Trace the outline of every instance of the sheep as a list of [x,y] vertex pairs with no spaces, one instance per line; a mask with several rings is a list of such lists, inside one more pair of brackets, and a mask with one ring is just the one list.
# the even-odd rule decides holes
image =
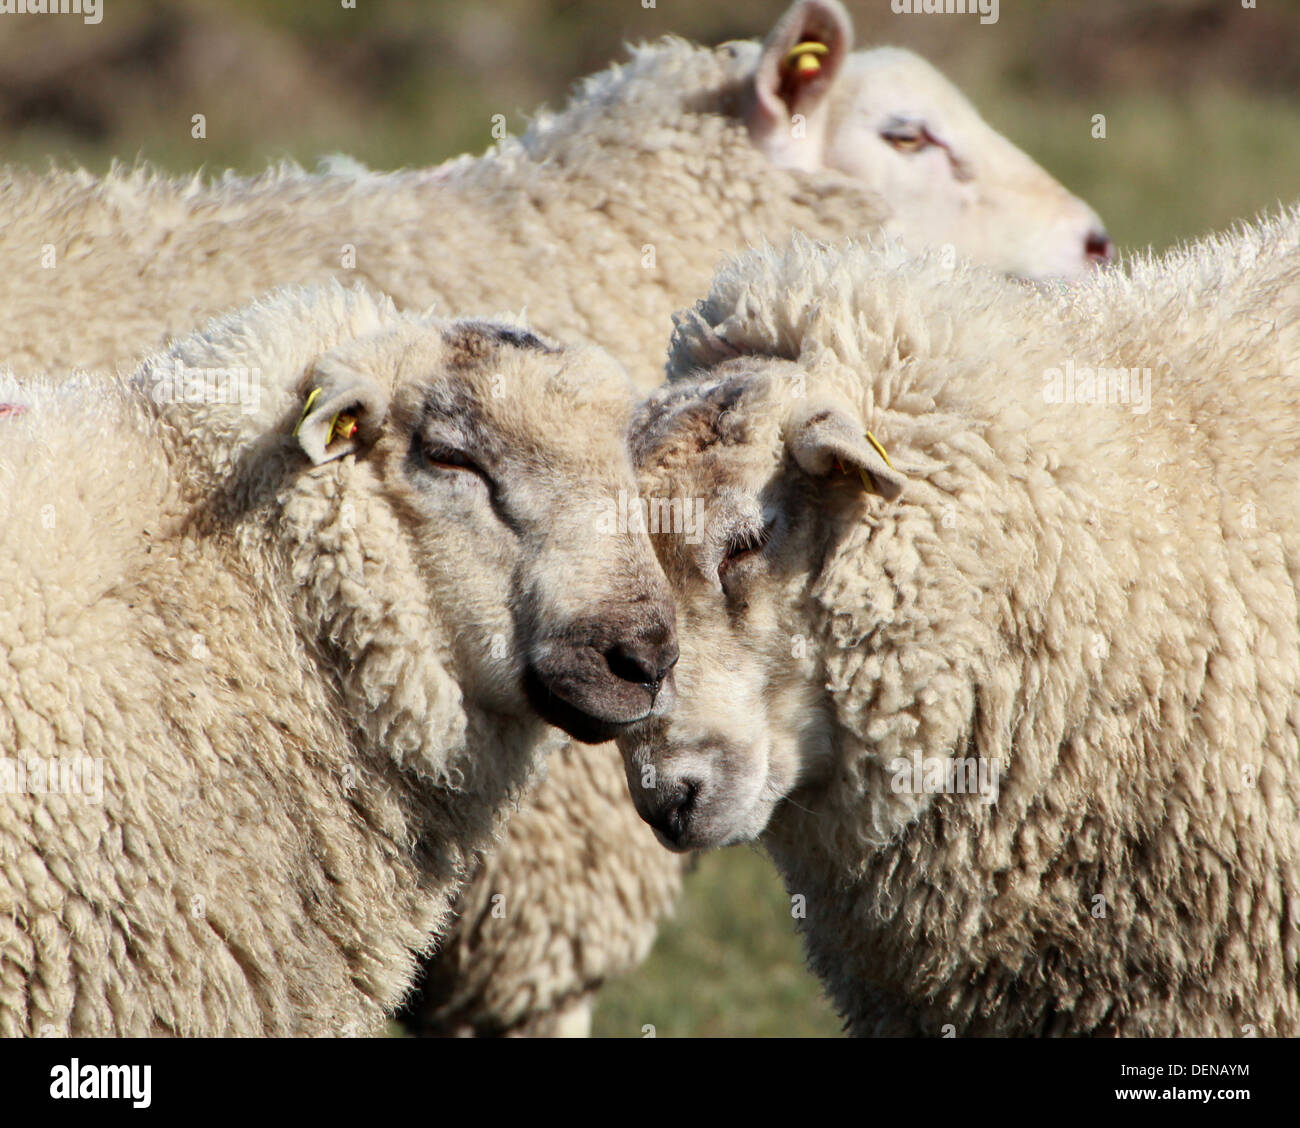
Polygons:
[[[837,0],[799,0],[763,42],[732,42],[710,51],[675,39],[633,50],[631,61],[586,79],[561,113],[539,113],[526,133],[479,158],[460,157],[437,168],[378,175],[338,157],[318,176],[285,165],[256,178],[169,179],[142,168],[97,179],[83,172],[0,173],[0,257],[7,265],[0,354],[18,369],[115,366],[274,284],[352,277],[408,306],[461,314],[526,306],[530,323],[561,338],[593,341],[615,352],[645,391],[658,384],[673,311],[703,291],[720,256],[764,237],[783,238],[795,229],[830,238],[884,227],[915,246],[948,245],[1014,274],[1075,278],[1111,255],[1109,241],[1096,214],[984,122],[956,89],[918,56],[895,48],[853,51],[853,26]],[[486,863],[479,891],[462,906],[481,957],[476,980],[519,1002],[466,1009],[464,983],[443,999],[431,979],[424,1022],[523,1031],[550,1025],[554,1008],[587,1007],[595,984],[638,961],[680,882],[679,865],[628,810],[616,811],[587,840],[526,807],[508,829],[500,864]],[[571,746],[554,759],[536,803],[555,812],[583,787],[587,809],[622,789],[622,770],[614,749]],[[502,979],[506,947],[547,953],[544,966],[511,990]],[[469,969],[456,934],[445,959]],[[580,890],[567,884],[582,864],[592,876]],[[502,910],[506,916],[475,916],[475,905]],[[558,842],[573,843],[576,858],[558,851]]]
[[1294,499],[1300,460],[1300,208],[1061,293],[1035,294],[972,267],[948,270],[932,256],[908,265],[897,248],[819,247],[806,241],[753,253],[722,269],[707,299],[679,320],[666,385],[634,418],[633,450],[645,496],[704,498],[707,515],[700,536],[653,538],[677,599],[681,652],[674,714],[627,729],[619,741],[634,802],[665,843],[682,850],[759,840],[782,874],[813,967],[854,1035],[1300,1035],[1300,527]]
[[646,535],[596,529],[606,495],[635,487],[622,433],[634,399],[613,358],[589,347],[561,347],[509,323],[415,317],[361,290],[328,287],[283,290],[182,338],[126,379],[0,380],[0,752],[0,1035],[314,1035],[367,1034],[400,1003],[478,853],[497,833],[501,810],[525,791],[559,726],[600,740],[672,699],[626,669],[672,664],[672,606]]
[[[1077,277],[1110,251],[1096,214],[985,123],[954,87],[916,55],[896,49],[852,53],[852,27],[838,0],[799,0],[763,45],[738,41],[710,51],[676,39],[634,50],[631,61],[587,78],[562,113],[539,113],[523,137],[506,139],[482,157],[459,157],[436,168],[379,174],[336,159],[316,176],[284,164],[256,177],[171,178],[142,167],[97,178],[84,171],[0,172],[0,257],[6,264],[0,353],[15,370],[111,369],[276,285],[359,279],[404,307],[465,313],[526,306],[531,324],[558,338],[612,343],[647,391],[657,385],[672,312],[705,288],[720,257],[762,237],[783,238],[795,229],[819,236],[853,235],[885,225],[916,244],[949,243],[1014,274]],[[793,48],[824,47],[812,75],[785,63]]]

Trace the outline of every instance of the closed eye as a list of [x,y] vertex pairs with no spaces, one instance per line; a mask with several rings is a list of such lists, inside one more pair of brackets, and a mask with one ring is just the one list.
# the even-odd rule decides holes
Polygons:
[[731,537],[718,567],[718,574],[721,578],[739,565],[759,554],[769,541],[771,536],[770,527],[764,526],[747,528]]
[[437,470],[461,472],[475,475],[482,479],[490,488],[493,484],[490,475],[465,452],[436,444],[424,443],[421,448],[424,461],[429,468]]
[[969,163],[957,156],[950,145],[936,136],[922,122],[897,122],[880,131],[880,137],[898,151],[909,154],[914,154],[934,148],[942,149],[947,157],[954,177],[957,181],[966,182],[974,179],[974,172]]
[[940,143],[922,123],[906,123],[885,128],[879,136],[899,152],[918,152]]

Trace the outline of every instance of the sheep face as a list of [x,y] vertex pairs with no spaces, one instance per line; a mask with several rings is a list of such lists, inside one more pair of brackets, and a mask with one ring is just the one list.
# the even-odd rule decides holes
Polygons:
[[643,407],[633,429],[633,447],[645,495],[705,498],[702,536],[660,535],[654,543],[675,593],[684,630],[677,679],[680,701],[672,717],[656,717],[631,729],[619,739],[634,803],[667,846],[684,849],[723,845],[754,838],[764,830],[776,805],[796,788],[814,785],[830,766],[833,714],[814,639],[817,629],[812,589],[819,566],[861,503],[860,473],[883,496],[896,497],[902,483],[843,406],[828,400],[791,399],[793,364],[737,360],[721,365],[705,384],[668,387]]
[[[670,704],[676,647],[671,597],[644,530],[609,528],[600,520],[620,491],[636,493],[623,430],[632,402],[622,370],[602,351],[557,348],[518,328],[478,322],[450,322],[435,331],[413,326],[351,342],[316,363],[311,384],[323,390],[298,429],[299,442],[318,463],[352,451],[366,480],[356,499],[356,524],[393,515],[405,530],[424,589],[438,596],[437,612],[464,697],[490,712],[514,715],[535,712],[580,740],[598,741]],[[335,421],[339,412],[358,423],[355,433],[342,435]]]
[[[886,204],[891,217],[883,226],[912,250],[944,247],[1006,273],[1032,279],[1078,279],[1112,257],[1112,244],[1097,214],[985,121],[961,92],[918,55],[893,47],[851,52],[853,31],[847,14],[836,0],[801,0],[788,11],[763,46],[747,82],[746,122],[755,143],[776,165],[814,172],[829,170],[846,174],[867,187]],[[746,63],[756,54],[751,44],[728,47]]]
[[985,121],[959,91],[923,59],[900,49],[880,49],[854,54],[846,68],[845,88],[833,105],[824,151],[825,166],[853,175],[889,201],[892,213],[884,228],[913,249],[949,245],[966,257],[1009,274],[1032,279],[1079,279],[1112,256],[1111,242],[1097,214]]

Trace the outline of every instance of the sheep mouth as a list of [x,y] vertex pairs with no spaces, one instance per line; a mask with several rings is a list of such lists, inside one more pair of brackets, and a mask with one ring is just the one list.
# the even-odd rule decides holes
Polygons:
[[687,854],[697,852],[708,847],[709,844],[696,844],[695,842],[686,840],[680,841],[674,839],[658,828],[652,826],[651,829],[657,841],[669,851],[676,854]]
[[571,702],[557,692],[554,686],[547,684],[535,669],[530,666],[525,670],[523,681],[525,693],[530,705],[542,719],[582,743],[601,744],[612,740],[630,726],[643,720],[649,715],[654,699],[648,701],[643,711],[634,716],[615,718],[595,714]]

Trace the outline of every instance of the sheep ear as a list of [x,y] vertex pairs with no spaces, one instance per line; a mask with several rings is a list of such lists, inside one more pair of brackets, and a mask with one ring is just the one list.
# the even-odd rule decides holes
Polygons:
[[315,367],[305,393],[301,416],[293,432],[303,450],[316,466],[335,459],[372,444],[381,432],[388,408],[388,394],[374,379],[333,358],[324,357]]
[[902,494],[905,477],[893,467],[879,441],[846,412],[835,406],[814,405],[797,414],[786,427],[786,444],[796,463],[808,474],[820,477],[835,473],[849,474],[861,480],[863,487],[890,502]]
[[771,31],[764,45],[746,97],[745,122],[757,147],[779,166],[815,171],[822,167],[829,93],[852,47],[853,31],[849,15],[838,0],[797,0]]

